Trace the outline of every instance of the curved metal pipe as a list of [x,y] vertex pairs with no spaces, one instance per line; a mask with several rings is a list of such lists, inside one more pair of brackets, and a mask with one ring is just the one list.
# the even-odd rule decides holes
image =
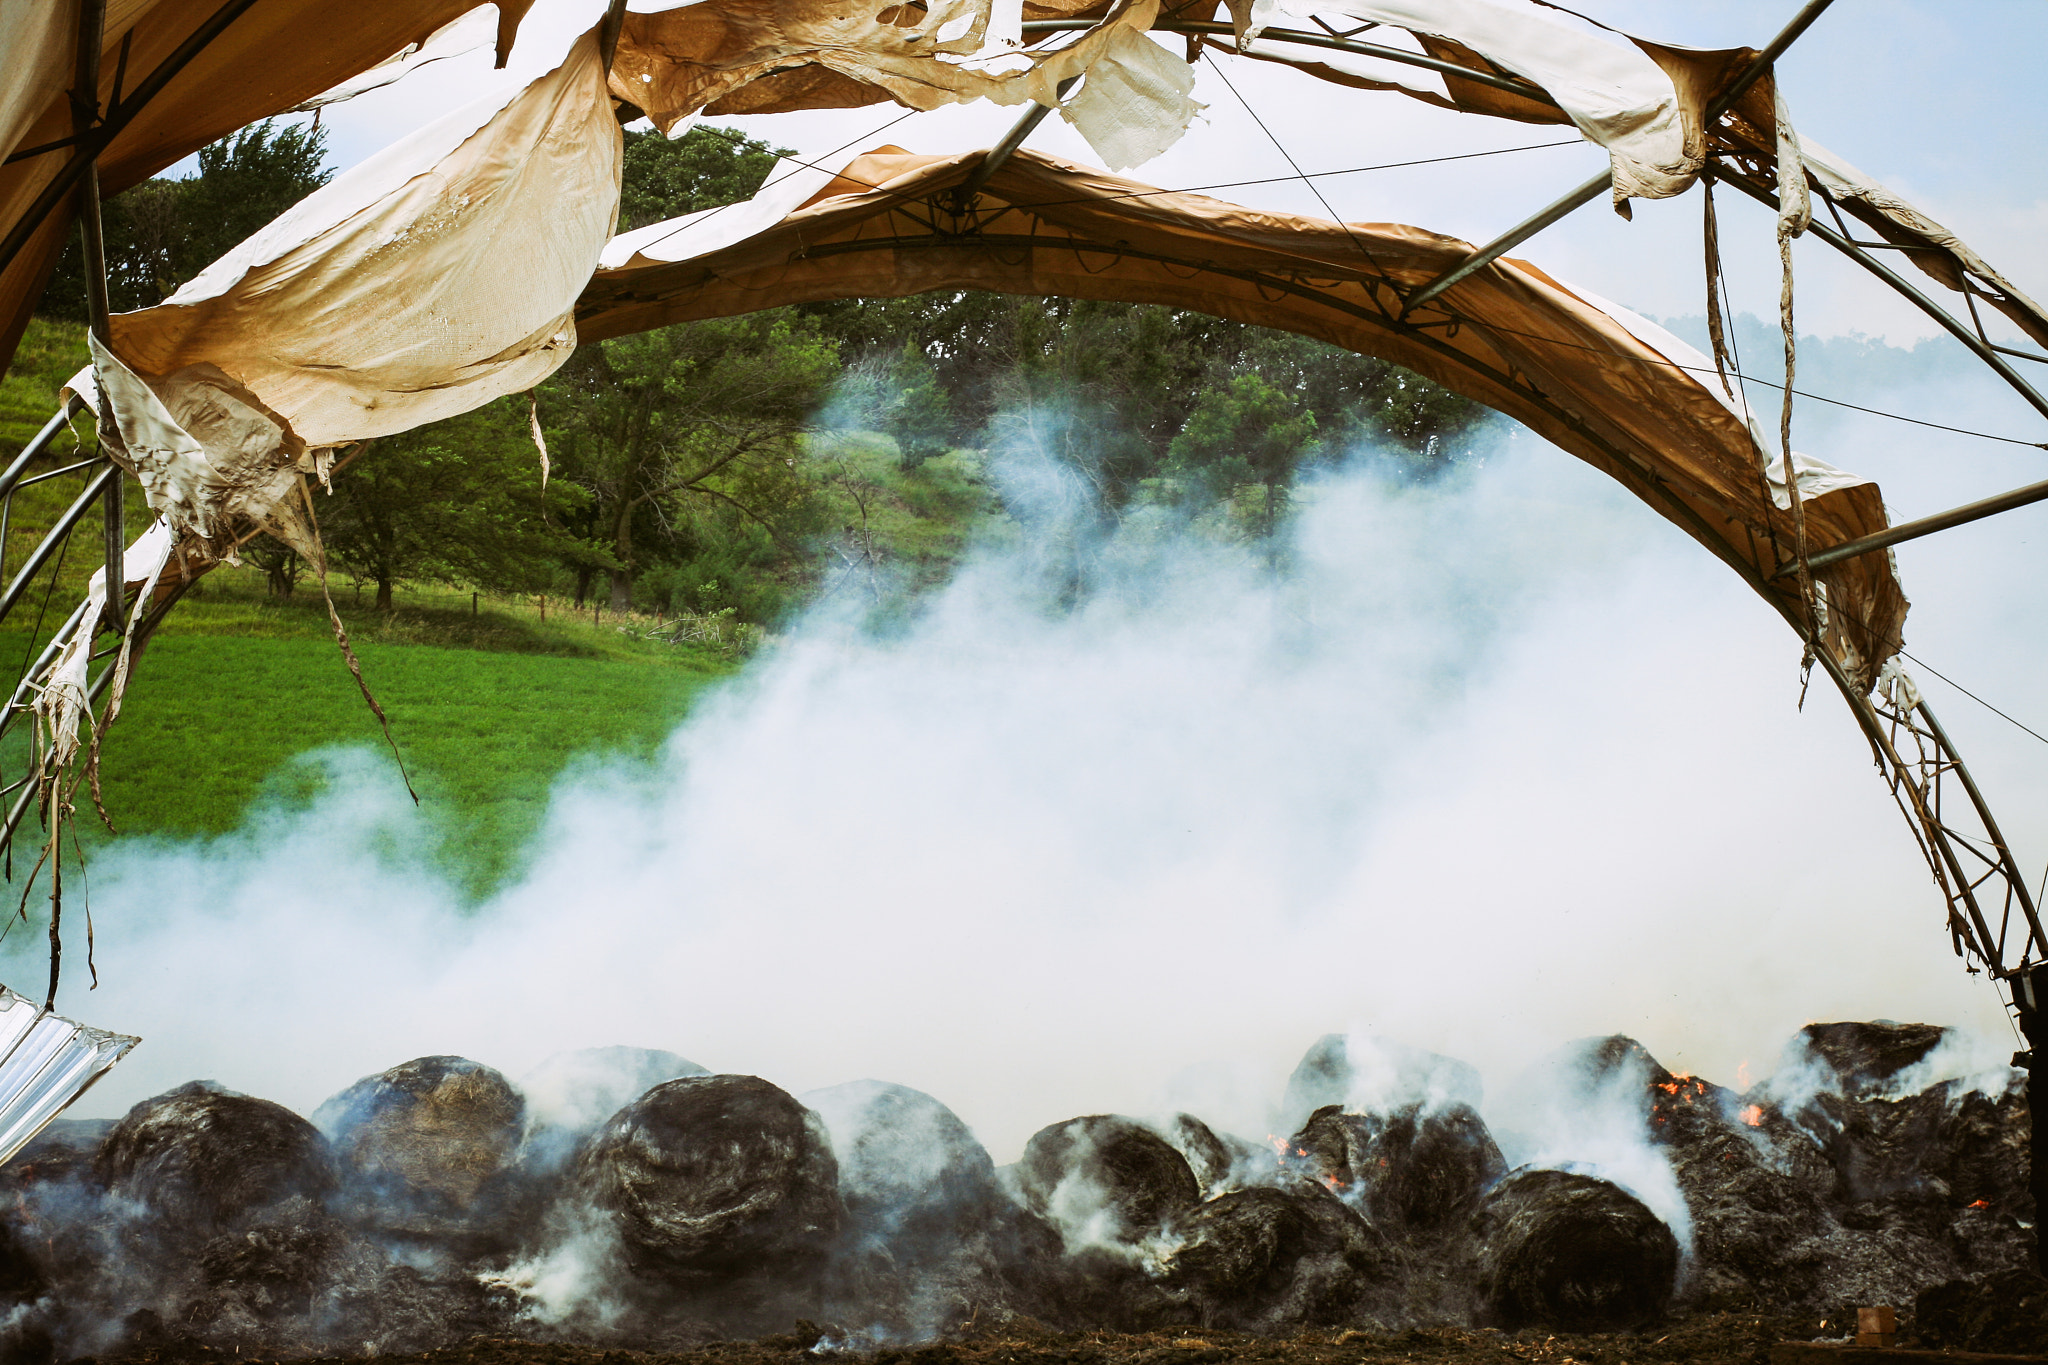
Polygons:
[[[1557,102],[1541,87],[1421,54],[1335,36],[1299,30],[1267,28],[1257,36],[1262,39],[1360,55],[1425,69],[1476,83],[1555,107]],[[1236,36],[1233,24],[1211,21],[1167,20],[1155,23],[1150,31],[1200,35]],[[1100,26],[1096,20],[1048,20],[1024,22],[1021,29],[1026,35],[1090,30]]]

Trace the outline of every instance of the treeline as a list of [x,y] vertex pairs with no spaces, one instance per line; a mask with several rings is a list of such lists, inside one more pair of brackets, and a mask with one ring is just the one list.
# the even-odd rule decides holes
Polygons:
[[[607,601],[611,608],[728,614],[767,624],[833,581],[917,583],[939,578],[978,520],[1005,511],[987,470],[1010,456],[1055,461],[1087,489],[1090,515],[1108,523],[1137,506],[1171,506],[1246,538],[1271,534],[1302,471],[1370,444],[1426,478],[1442,468],[1483,410],[1402,369],[1303,338],[1164,307],[966,293],[822,303],[693,324],[586,346],[537,391],[374,444],[338,477],[320,515],[330,559],[389,604],[396,585],[425,580]],[[105,219],[114,307],[148,307],[328,178],[320,129],[263,124],[204,150],[192,178],[148,181],[109,202]],[[749,197],[779,154],[757,140],[702,126],[678,140],[628,133],[621,230]],[[74,246],[44,299],[48,316],[81,317],[83,285]],[[278,594],[293,592],[305,568],[287,548],[252,549]],[[531,434],[536,415],[545,440],[547,468]]]

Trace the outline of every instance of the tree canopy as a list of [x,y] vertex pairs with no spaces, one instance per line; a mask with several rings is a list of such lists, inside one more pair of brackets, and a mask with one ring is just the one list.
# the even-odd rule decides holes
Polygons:
[[[938,579],[980,518],[1036,514],[1001,502],[988,463],[1008,459],[1054,460],[1089,490],[1085,515],[1110,522],[1136,504],[1223,512],[1207,523],[1253,538],[1275,533],[1301,471],[1369,447],[1420,479],[1444,469],[1484,410],[1396,366],[1300,337],[1170,307],[951,291],[902,299],[826,301],[585,345],[538,391],[371,445],[317,502],[331,561],[388,602],[397,583],[424,579],[587,598],[600,584],[609,607],[734,613],[763,624],[851,573],[874,585],[892,562],[912,586]],[[264,122],[200,151],[193,176],[149,181],[109,201],[104,215],[113,303],[122,310],[152,305],[330,177],[318,127]],[[733,131],[699,126],[679,139],[628,131],[619,224],[624,231],[749,198],[785,152]],[[45,316],[83,317],[83,284],[75,241],[42,303]],[[283,547],[250,547],[278,592],[290,593],[302,567]],[[553,466],[545,489],[532,428],[536,413]]]

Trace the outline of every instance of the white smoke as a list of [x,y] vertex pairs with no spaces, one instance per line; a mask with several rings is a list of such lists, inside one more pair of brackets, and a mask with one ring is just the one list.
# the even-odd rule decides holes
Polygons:
[[[1591,470],[1524,434],[1436,487],[1405,486],[1359,464],[1306,492],[1279,571],[1258,554],[1138,518],[1098,555],[1093,589],[1058,608],[1029,549],[982,553],[915,620],[878,634],[828,610],[807,621],[688,719],[655,762],[586,769],[560,785],[528,872],[473,912],[428,861],[433,839],[376,753],[318,755],[329,783],[308,806],[256,809],[233,836],[112,845],[91,870],[101,990],[66,989],[68,1010],[147,1040],[79,1109],[101,1115],[196,1076],[307,1111],[354,1078],[421,1054],[462,1053],[516,1075],[562,1049],[619,1044],[671,1050],[718,1071],[760,1074],[794,1092],[874,1075],[938,1096],[1007,1161],[1037,1127],[1079,1114],[1182,1108],[1256,1138],[1303,1047],[1335,1028],[1466,1058],[1499,1079],[1571,1037],[1626,1031],[1671,1067],[1726,1078],[1813,1018],[1916,1017],[1995,1030],[1999,1011],[1946,957],[1940,905],[1848,715],[1818,687],[1799,713],[1795,640],[1709,556]],[[32,974],[35,943],[17,934],[9,976]]]

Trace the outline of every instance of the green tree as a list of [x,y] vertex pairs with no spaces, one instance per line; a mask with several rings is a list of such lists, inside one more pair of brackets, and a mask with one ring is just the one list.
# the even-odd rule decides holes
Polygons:
[[[107,200],[102,213],[110,303],[115,312],[151,307],[331,178],[326,164],[326,131],[310,125],[278,125],[274,120],[255,124],[200,150],[196,174],[182,179],[151,179]],[[45,315],[83,321],[86,313],[82,248],[75,230],[38,308]]]
[[[388,612],[396,583],[424,578],[518,592],[548,587],[558,561],[575,548],[544,509],[538,455],[531,439],[525,399],[514,395],[473,412],[375,442],[334,479],[332,497],[315,494],[315,508],[331,560],[360,579],[375,582],[377,607]],[[576,490],[550,487],[550,502],[581,501]]]
[[670,218],[748,199],[759,190],[778,157],[793,154],[742,134],[701,125],[672,141],[658,132],[627,132],[625,140],[619,231],[628,231]]
[[1270,536],[1298,465],[1316,443],[1317,422],[1299,399],[1281,390],[1255,372],[1235,376],[1227,386],[1206,391],[1180,434],[1171,442],[1169,473],[1202,489],[1209,501],[1226,497],[1243,484],[1262,488],[1261,530]]
[[810,495],[799,437],[812,423],[840,370],[837,349],[808,319],[777,311],[729,319],[698,322],[583,347],[545,388],[543,402],[559,472],[589,495],[580,529],[608,553],[608,562],[587,557],[579,566],[579,598],[598,568],[609,573],[609,602],[620,612],[632,607],[634,576],[689,540],[687,521],[712,507],[736,514],[788,545]]

